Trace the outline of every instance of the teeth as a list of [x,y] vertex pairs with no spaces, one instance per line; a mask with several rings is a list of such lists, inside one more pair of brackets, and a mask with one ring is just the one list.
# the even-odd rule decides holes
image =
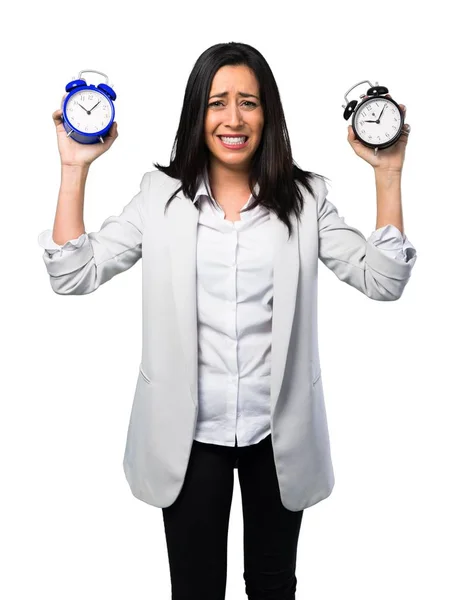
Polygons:
[[229,144],[241,144],[245,142],[246,138],[245,136],[239,138],[235,137],[232,137],[220,136],[223,141]]

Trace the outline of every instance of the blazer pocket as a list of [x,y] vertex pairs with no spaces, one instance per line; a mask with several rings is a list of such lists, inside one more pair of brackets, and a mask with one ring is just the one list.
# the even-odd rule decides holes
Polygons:
[[142,364],[140,364],[139,369],[139,371],[143,379],[149,384],[151,384],[151,380],[149,378],[144,372],[142,368]]

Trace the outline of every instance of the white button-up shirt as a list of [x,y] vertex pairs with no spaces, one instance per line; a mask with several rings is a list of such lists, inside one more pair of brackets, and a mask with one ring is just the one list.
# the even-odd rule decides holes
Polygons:
[[[269,211],[260,205],[240,215],[241,220],[233,222],[225,219],[225,212],[214,199],[209,186],[208,175],[205,175],[194,200],[199,209],[197,253],[198,359],[198,418],[194,439],[202,442],[227,446],[247,446],[257,443],[270,434],[270,392],[274,246]],[[387,225],[374,231],[367,240],[396,260],[407,261],[407,248],[415,250],[409,240],[394,225]],[[72,252],[87,242],[87,232],[61,246],[52,240],[52,230],[48,229],[39,234],[38,242],[48,252]],[[207,200],[208,191],[213,200],[213,206]],[[247,208],[252,198],[251,194],[243,208]]]

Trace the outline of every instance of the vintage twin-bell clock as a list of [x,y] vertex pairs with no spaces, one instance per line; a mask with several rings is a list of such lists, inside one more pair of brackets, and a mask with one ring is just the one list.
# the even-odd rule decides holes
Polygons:
[[[374,87],[369,80],[364,80],[351,87],[345,94],[346,105],[341,105],[345,109],[343,116],[346,121],[352,114],[352,127],[357,138],[366,146],[374,149],[374,154],[377,154],[378,149],[383,149],[395,144],[401,135],[404,122],[403,112],[398,104],[392,98],[388,98],[383,95],[388,93],[388,88],[381,86],[376,82]],[[359,98],[366,98],[358,104],[358,100],[348,101],[347,94],[353,89],[363,83],[367,83],[371,86],[366,93],[367,99],[363,93]]]
[[[82,144],[104,143],[103,137],[107,134],[114,121],[115,111],[113,102],[117,97],[115,92],[108,83],[108,77],[102,72],[91,70],[79,71],[78,78],[68,83],[65,87],[66,92],[69,92],[64,101],[62,112],[62,121],[69,137]],[[87,85],[86,80],[80,76],[84,73],[96,73],[106,78],[106,83],[101,83],[97,85]]]

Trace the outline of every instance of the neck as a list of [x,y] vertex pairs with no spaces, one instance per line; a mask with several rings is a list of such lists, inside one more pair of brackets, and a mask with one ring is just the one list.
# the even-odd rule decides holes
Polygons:
[[220,189],[226,189],[233,193],[248,192],[250,193],[248,182],[249,172],[246,168],[238,167],[234,168],[221,164],[209,164],[208,171],[209,180],[212,191]]

